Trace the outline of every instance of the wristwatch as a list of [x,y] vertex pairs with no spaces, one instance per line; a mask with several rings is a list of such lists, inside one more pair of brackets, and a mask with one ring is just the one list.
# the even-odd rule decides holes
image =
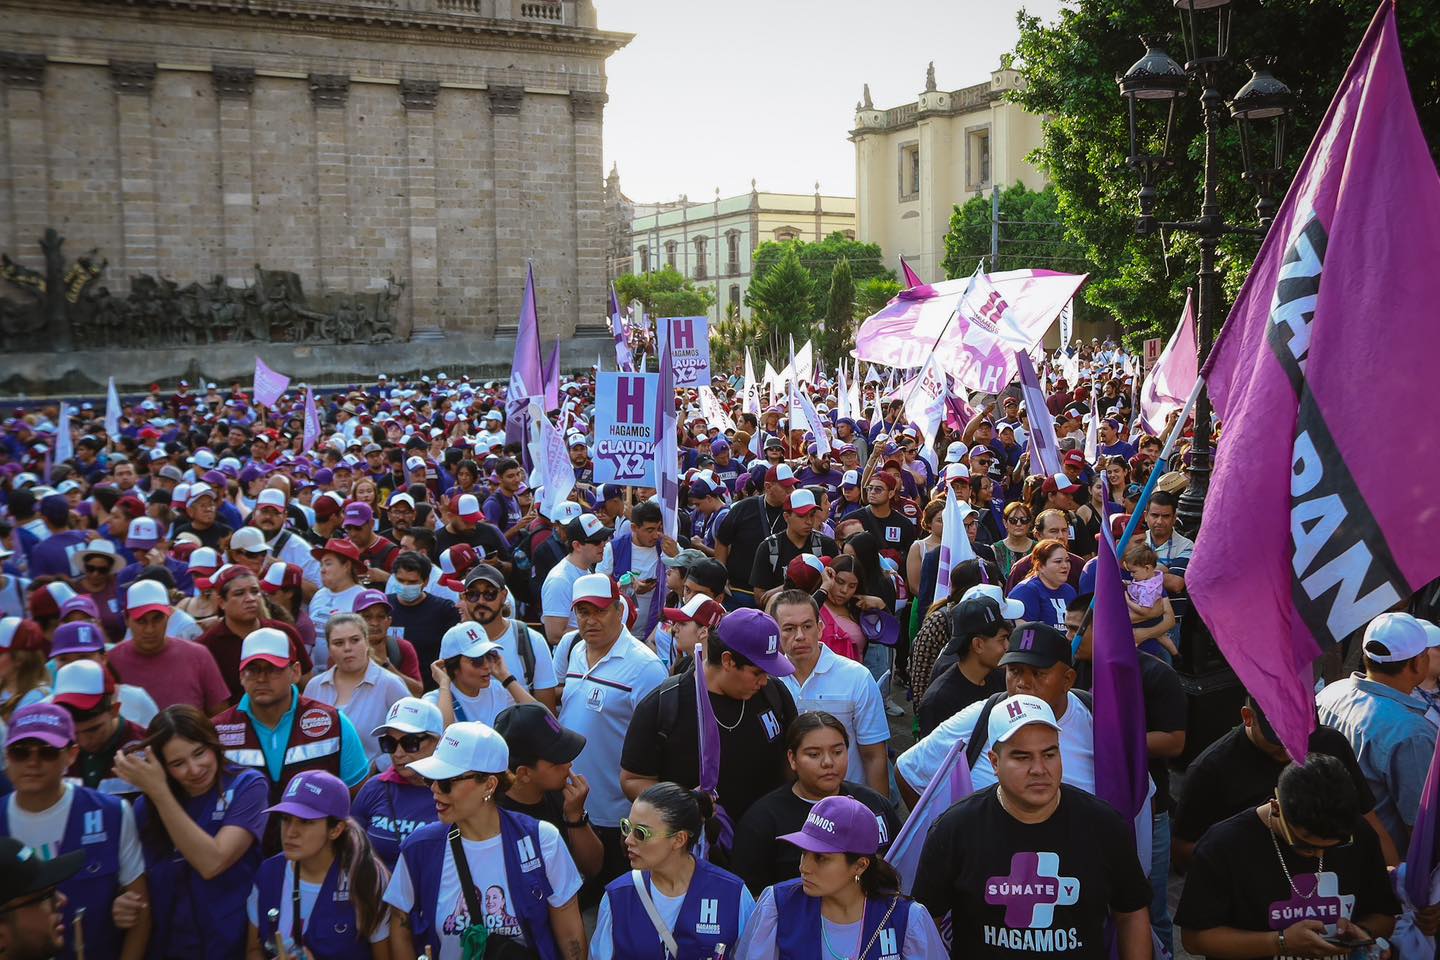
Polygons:
[[582,828],[587,826],[590,822],[588,812],[583,812],[581,818],[577,821],[572,821],[562,818],[563,825],[568,828]]
[[504,678],[500,681],[503,687],[508,687],[512,682],[516,682],[516,678],[513,674],[509,676]]
[[1276,956],[1284,956],[1286,948],[1286,940],[1284,931],[1282,930],[1277,931],[1278,938],[1276,950]]

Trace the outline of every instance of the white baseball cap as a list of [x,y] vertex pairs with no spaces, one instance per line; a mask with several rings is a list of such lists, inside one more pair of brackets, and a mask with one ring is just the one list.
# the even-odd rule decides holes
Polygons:
[[105,667],[95,660],[77,660],[60,667],[56,674],[51,701],[81,711],[95,710],[107,695],[114,693],[113,680],[107,685]]
[[191,571],[200,570],[217,570],[221,565],[220,559],[217,552],[214,548],[202,546],[194,550],[190,555],[187,562],[187,570]]
[[262,507],[272,507],[284,511],[287,504],[287,498],[282,490],[275,488],[267,488],[261,491],[257,499],[255,509],[258,510]]
[[416,506],[413,498],[407,492],[396,492],[390,498],[388,502],[388,506],[393,506],[398,503],[408,504],[413,510]]
[[572,606],[585,602],[601,608],[609,607],[615,600],[620,598],[620,592],[617,584],[609,575],[602,573],[591,573],[577,578],[572,585]]
[[1428,647],[1432,649],[1440,646],[1440,627],[1433,623],[1427,620],[1419,619],[1419,622],[1426,633]]
[[136,619],[154,611],[162,611],[168,614],[173,610],[164,584],[153,580],[137,580],[129,586],[126,595],[126,616],[130,619]]
[[426,467],[425,461],[422,457],[416,456],[412,456],[405,461],[405,467],[407,472],[412,472]]
[[995,601],[998,605],[1004,618],[1014,621],[1023,620],[1025,611],[1023,603],[1005,597],[1000,586],[993,584],[983,583],[973,586],[964,592],[961,598],[961,604],[974,597],[987,597]]
[[993,744],[1003,743],[1025,726],[1036,723],[1046,725],[1057,731],[1061,729],[1048,703],[1036,697],[1022,694],[1008,697],[996,704],[991,712],[988,723],[989,740]]
[[191,485],[184,483],[180,483],[175,486],[171,492],[171,503],[173,507],[181,507],[188,503]]
[[551,508],[547,518],[555,524],[564,524],[581,516],[583,509],[580,504],[572,500],[563,500]]
[[1382,663],[1391,663],[1409,661],[1429,648],[1429,636],[1419,621],[1411,614],[1400,612],[1380,614],[1372,620],[1365,630],[1362,649],[1368,659]]
[[387,713],[385,721],[371,730],[371,736],[378,736],[387,730],[394,730],[406,733],[423,733],[441,737],[444,732],[443,716],[438,706],[434,703],[413,697],[404,697],[394,702]]
[[479,625],[473,622],[462,622],[448,629],[442,637],[440,648],[440,660],[447,660],[458,655],[477,659],[501,649],[501,645],[488,639],[487,635]]
[[408,764],[410,769],[427,780],[446,780],[472,773],[499,773],[509,770],[509,748],[503,737],[491,727],[479,722],[458,722],[446,728],[432,756]]
[[965,464],[956,462],[946,466],[943,475],[943,480],[948,483],[957,479],[968,479],[972,476],[969,469]]
[[455,507],[455,513],[459,518],[468,522],[478,522],[484,518],[478,499],[473,494],[462,494],[457,500]]
[[257,528],[248,526],[235,531],[230,540],[230,549],[246,553],[268,553],[270,549],[263,532]]
[[283,668],[291,663],[291,644],[288,636],[279,629],[266,627],[251,631],[245,638],[242,645],[239,667],[242,671],[253,660],[262,660],[274,666]]
[[[216,497],[216,492],[208,483],[202,482],[198,482],[189,486],[188,493],[188,498],[187,502],[192,502],[206,496],[212,497]],[[174,495],[172,492],[172,502]]]

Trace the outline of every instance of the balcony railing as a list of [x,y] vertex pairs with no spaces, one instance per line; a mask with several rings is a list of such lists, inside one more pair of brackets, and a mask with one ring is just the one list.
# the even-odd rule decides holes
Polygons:
[[534,20],[555,23],[562,23],[564,19],[564,11],[563,4],[559,2],[548,2],[548,0],[539,0],[539,2],[521,2],[520,7],[521,19]]

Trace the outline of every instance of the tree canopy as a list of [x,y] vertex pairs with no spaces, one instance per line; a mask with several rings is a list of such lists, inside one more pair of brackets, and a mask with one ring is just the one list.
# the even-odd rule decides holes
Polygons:
[[667,267],[661,270],[642,274],[629,274],[618,277],[615,282],[618,300],[623,304],[637,299],[643,304],[646,314],[652,317],[700,316],[706,314],[714,300],[714,290],[703,286],[697,287],[673,268]]

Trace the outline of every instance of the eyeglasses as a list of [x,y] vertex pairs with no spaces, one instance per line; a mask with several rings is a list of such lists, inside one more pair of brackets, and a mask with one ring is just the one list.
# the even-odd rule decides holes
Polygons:
[[496,599],[501,596],[501,591],[494,589],[470,589],[465,592],[465,598],[472,602],[492,602]]
[[108,564],[104,565],[95,565],[87,564],[84,567],[85,573],[101,575],[110,573],[111,568]]
[[381,735],[378,742],[381,750],[386,754],[394,754],[398,748],[403,748],[406,753],[414,753],[420,750],[432,736],[428,734],[418,734],[410,733],[398,737],[388,734]]
[[628,818],[621,818],[619,827],[622,838],[627,839],[634,834],[638,842],[644,843],[656,838],[668,838],[676,835],[675,831],[664,834],[657,834],[654,829],[644,825],[632,823]]
[[44,762],[53,762],[60,758],[61,748],[46,744],[35,744],[17,743],[6,748],[7,755],[12,762],[27,762],[37,758]]
[[1326,853],[1347,848],[1353,844],[1354,840],[1353,834],[1332,844],[1322,846],[1297,840],[1291,828],[1284,817],[1283,807],[1277,797],[1272,798],[1271,803],[1283,837],[1288,846],[1298,854],[1305,856],[1322,856]]
[[1008,523],[1024,525],[1031,523],[1031,518],[1027,516],[1012,516],[1006,518],[1006,522]]
[[470,773],[450,778],[440,779],[434,779],[426,778],[426,785],[432,787],[438,787],[441,793],[448,796],[453,789],[455,784],[462,781],[481,779],[481,774]]
[[57,897],[58,889],[54,886],[0,909],[0,914],[15,912],[35,905],[44,904],[53,908]]
[[884,494],[889,488],[882,484],[873,484],[865,486],[866,493],[880,492]]

